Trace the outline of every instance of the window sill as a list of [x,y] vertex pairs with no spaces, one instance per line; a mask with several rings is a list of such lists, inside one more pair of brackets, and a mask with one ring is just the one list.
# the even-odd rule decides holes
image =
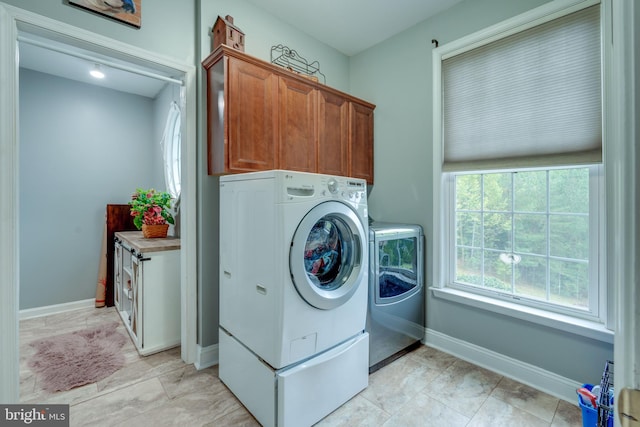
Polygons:
[[602,324],[565,315],[550,312],[490,298],[455,289],[431,287],[430,290],[435,297],[485,310],[567,332],[611,344],[614,340],[614,332],[608,329]]

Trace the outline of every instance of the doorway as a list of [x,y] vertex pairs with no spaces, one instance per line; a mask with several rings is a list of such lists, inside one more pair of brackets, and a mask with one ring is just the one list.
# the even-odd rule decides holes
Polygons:
[[[28,38],[88,56],[98,62],[151,78],[163,80],[165,85],[168,79],[180,83],[185,89],[179,90],[183,112],[181,163],[182,167],[181,216],[182,225],[180,232],[182,243],[180,275],[181,289],[181,323],[182,359],[189,364],[195,360],[196,344],[195,254],[195,69],[192,65],[176,63],[143,50],[45,18],[10,7],[0,5],[1,39],[0,50],[3,98],[0,102],[0,126],[2,135],[1,186],[7,201],[0,209],[0,234],[2,241],[0,248],[2,309],[0,313],[0,325],[5,332],[0,339],[2,348],[15,350],[8,353],[0,365],[0,375],[3,379],[3,384],[0,388],[0,402],[17,402],[19,394],[18,368],[19,364],[18,343],[18,323],[20,271],[21,259],[18,225],[20,216],[21,187],[18,161],[20,148],[19,113],[20,98],[19,49],[18,45]],[[64,220],[73,220],[71,215]]]

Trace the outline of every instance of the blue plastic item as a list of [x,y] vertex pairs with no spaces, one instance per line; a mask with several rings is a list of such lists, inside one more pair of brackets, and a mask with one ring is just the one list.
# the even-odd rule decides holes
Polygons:
[[[597,427],[598,423],[598,413],[597,408],[593,408],[588,401],[583,401],[582,396],[578,394],[578,401],[582,414],[583,427]],[[607,421],[607,427],[613,427],[614,423],[613,416],[613,409],[609,414]],[[589,384],[585,384],[582,386],[591,391],[595,385]]]

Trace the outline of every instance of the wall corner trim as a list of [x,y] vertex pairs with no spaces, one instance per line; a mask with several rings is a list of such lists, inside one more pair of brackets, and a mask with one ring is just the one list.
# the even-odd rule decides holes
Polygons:
[[44,316],[66,312],[79,309],[91,308],[95,307],[95,298],[88,299],[65,303],[46,306],[19,310],[19,319],[24,320]]
[[194,364],[197,370],[201,370],[215,365],[219,363],[219,344],[216,344],[204,347],[197,345],[196,360]]
[[581,387],[580,383],[540,368],[473,344],[441,333],[427,328],[425,336],[426,345],[445,352],[471,363],[532,387],[555,397],[577,405],[576,392],[577,388]]

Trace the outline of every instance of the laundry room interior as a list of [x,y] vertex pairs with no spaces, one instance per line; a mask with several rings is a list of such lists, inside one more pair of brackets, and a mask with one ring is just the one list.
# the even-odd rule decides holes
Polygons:
[[[625,426],[619,414],[634,415],[636,311],[633,291],[637,218],[633,137],[637,131],[633,108],[639,73],[634,72],[640,8],[631,0],[458,0],[345,5],[335,0],[322,5],[290,0],[125,1],[117,14],[80,1],[0,0],[2,88],[0,188],[9,202],[0,211],[2,306],[2,347],[14,349],[1,362],[0,404],[66,404],[72,425],[90,425],[95,419],[91,407],[102,406],[111,424],[155,419],[158,425],[490,425],[587,426],[589,416]],[[96,329],[118,341],[111,373],[56,389],[39,370],[40,342],[55,348],[55,336]],[[150,237],[134,224],[133,197],[153,196],[151,188],[171,199],[169,228],[166,237]],[[128,74],[138,89],[108,88],[55,71],[58,60]],[[171,128],[173,161],[167,164],[168,118],[174,105],[180,116]],[[538,30],[550,46],[525,52]],[[568,68],[542,77],[534,74],[538,66]],[[176,193],[166,177],[170,167],[181,188]],[[516,60],[492,59],[512,47]],[[109,206],[119,206],[116,223],[109,225]],[[135,13],[141,19],[134,25],[119,18]],[[521,90],[528,103],[509,104]],[[616,393],[594,395],[596,385]],[[141,94],[143,80],[154,87]]]

